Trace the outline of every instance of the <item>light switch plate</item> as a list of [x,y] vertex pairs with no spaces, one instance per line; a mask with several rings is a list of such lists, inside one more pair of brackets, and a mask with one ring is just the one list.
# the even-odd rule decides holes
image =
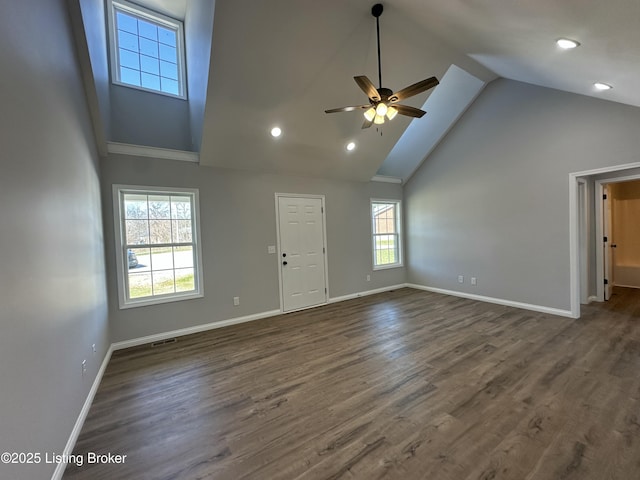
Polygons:
[[268,248],[268,253],[271,254],[275,254],[276,252],[276,247],[272,245],[269,245]]

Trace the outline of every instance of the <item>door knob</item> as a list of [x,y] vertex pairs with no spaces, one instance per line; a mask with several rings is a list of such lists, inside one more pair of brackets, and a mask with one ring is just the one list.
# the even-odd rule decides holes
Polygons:
[[617,245],[616,244],[612,244],[611,247],[612,248],[617,248]]
[[286,266],[288,263],[287,261],[283,261],[282,264]]
[[283,253],[282,256],[283,258],[286,257],[286,253]]

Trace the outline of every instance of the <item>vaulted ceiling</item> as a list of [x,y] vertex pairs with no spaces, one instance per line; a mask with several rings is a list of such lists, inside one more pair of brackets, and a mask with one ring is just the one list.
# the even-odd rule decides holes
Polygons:
[[[204,106],[200,160],[202,165],[368,181],[377,172],[406,178],[452,125],[443,126],[443,122],[454,123],[484,85],[498,76],[640,107],[640,90],[636,88],[640,74],[640,1],[624,0],[609,3],[593,0],[547,0],[508,2],[496,0],[387,0],[380,20],[383,86],[396,90],[433,75],[450,82],[406,101],[410,106],[425,107],[429,113],[421,119],[412,120],[400,116],[380,128],[361,129],[363,119],[361,111],[325,115],[324,109],[366,103],[366,97],[352,79],[356,75],[366,75],[377,84],[375,21],[371,14],[372,0],[276,0],[262,3],[251,0],[216,0],[207,90]],[[145,4],[178,17],[188,4],[184,1],[138,0]],[[570,37],[582,43],[579,49],[561,51],[554,43],[558,37]],[[592,86],[597,80],[615,87],[608,92],[597,92]],[[459,75],[446,75],[453,64],[470,77],[466,80]],[[280,126],[284,134],[276,140],[269,135],[271,127]],[[346,152],[345,145],[352,140],[358,145],[354,152]]]

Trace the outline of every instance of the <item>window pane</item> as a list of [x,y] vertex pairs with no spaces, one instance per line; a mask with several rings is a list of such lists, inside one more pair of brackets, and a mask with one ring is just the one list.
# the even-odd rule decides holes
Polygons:
[[128,277],[129,287],[129,298],[137,298],[144,297],[152,295],[152,277],[150,273],[134,273],[136,274],[130,273]]
[[177,243],[190,243],[193,241],[192,236],[192,225],[191,220],[173,220],[173,241]]
[[133,272],[138,273],[148,272],[151,270],[150,253],[150,248],[129,248],[128,251],[128,258],[129,270]]
[[[196,246],[190,241],[195,238],[196,226],[193,222],[197,212],[193,212],[194,195],[188,192],[177,192],[173,194],[165,194],[161,192],[138,190],[134,187],[123,187],[117,190],[116,197],[121,202],[115,212],[122,214],[117,223],[122,229],[122,243],[118,243],[123,262],[123,282],[119,282],[120,287],[124,286],[124,302],[121,307],[142,301],[142,304],[155,304],[154,296],[162,296],[161,302],[172,298],[176,292],[182,295],[200,291],[199,273],[197,266],[199,261]],[[190,244],[177,246],[177,242]]]
[[[184,52],[177,48],[184,41],[177,36],[182,34],[182,22],[163,17],[160,13],[156,16],[150,12],[136,11],[136,6],[132,4],[125,12],[116,5],[113,6],[114,30],[110,36],[111,46],[116,53],[112,69],[114,80],[126,85],[140,87],[160,93],[179,96],[186,92],[186,86],[182,82],[184,63]],[[160,64],[160,60],[167,63]]]
[[125,67],[138,70],[140,69],[140,63],[139,54],[124,49],[120,49],[120,64]]
[[180,292],[191,291],[195,290],[195,283],[194,268],[189,268],[187,269],[179,269],[175,270],[175,278],[176,292]]
[[176,80],[178,79],[178,73],[176,64],[164,61],[160,61],[160,65],[161,75],[164,77]]
[[117,24],[117,29],[125,31],[133,34],[137,34],[137,20],[133,17],[122,12],[118,11],[116,14]]
[[144,72],[156,75],[159,75],[159,64],[157,59],[149,56],[144,55],[140,55],[140,60],[141,70]]
[[174,253],[173,251],[174,259],[174,268],[185,268],[194,266],[193,257],[193,247],[189,246],[182,246],[180,247],[174,247]]
[[130,33],[119,30],[118,33],[118,44],[119,48],[123,48],[134,52],[138,52],[138,37]]
[[134,70],[124,67],[120,67],[120,78],[121,82],[132,85],[140,86],[140,75],[139,71]]
[[126,241],[128,245],[143,245],[149,243],[149,224],[148,220],[125,220],[126,237]]
[[158,38],[161,43],[171,46],[176,47],[176,36],[177,38],[176,32],[162,27],[158,27]]
[[171,228],[172,230],[171,220],[153,220],[153,219],[149,221],[150,229],[150,244],[166,244],[171,243],[172,239]]
[[130,219],[144,219],[148,218],[147,205],[147,195],[128,194],[124,194],[125,210],[125,218]]
[[138,23],[139,35],[142,37],[152,40],[157,41],[158,35],[157,37],[158,27],[153,24],[143,20],[138,19]]
[[142,81],[142,87],[148,88],[156,90],[160,90],[160,78],[159,76],[146,73],[141,73]]
[[173,259],[173,254],[172,247],[160,247],[156,248],[151,248],[151,266],[153,271],[160,270],[166,270],[174,268]]
[[177,57],[176,52],[177,52],[175,47],[171,47],[163,44],[159,44],[159,58],[168,62],[177,63]]
[[155,295],[171,293],[175,293],[174,276],[174,270],[165,270],[163,271],[153,271],[152,275],[153,283],[153,294]]
[[162,195],[149,195],[149,218],[154,219],[170,219],[170,197]]
[[140,49],[140,53],[153,58],[158,58],[158,43],[144,38],[140,38],[139,41]]
[[169,79],[162,77],[161,80],[162,91],[166,93],[177,95],[179,94],[178,83],[177,81]]
[[171,196],[171,218],[176,219],[191,219],[191,201],[190,197]]

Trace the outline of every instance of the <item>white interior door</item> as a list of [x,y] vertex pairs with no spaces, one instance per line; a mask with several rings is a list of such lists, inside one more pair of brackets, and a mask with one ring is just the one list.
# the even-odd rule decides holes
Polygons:
[[321,198],[294,197],[278,196],[279,260],[281,272],[281,290],[283,311],[287,312],[325,303],[327,298],[326,283],[324,233],[323,203]]
[[604,188],[603,203],[603,227],[604,235],[606,239],[603,244],[604,246],[604,271],[605,275],[604,296],[605,301],[610,299],[613,285],[613,267],[611,243],[612,238],[611,219],[611,206],[612,200],[610,197],[610,190],[605,184]]

